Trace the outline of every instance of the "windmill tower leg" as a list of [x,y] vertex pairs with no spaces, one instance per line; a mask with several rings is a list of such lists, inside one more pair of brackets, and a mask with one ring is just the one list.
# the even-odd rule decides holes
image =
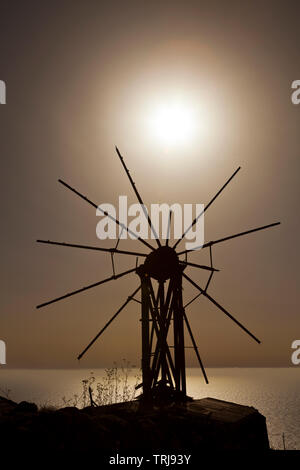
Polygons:
[[[159,313],[161,320],[162,331],[161,332],[164,337],[168,336],[167,335],[167,324],[166,326],[167,318],[167,314],[165,300],[165,292],[164,281],[160,281],[162,282],[159,282],[158,293],[157,295],[159,304]],[[165,345],[163,345],[163,351],[161,351],[162,356],[161,359],[161,381],[164,386],[167,382],[167,369],[168,371],[167,359],[165,349]]]
[[186,386],[185,363],[184,329],[184,311],[182,297],[182,278],[181,273],[174,276],[173,304],[173,322],[174,344],[174,351],[175,373],[176,371],[175,378],[176,392],[181,396],[186,396]]
[[143,393],[143,401],[148,402],[151,398],[151,379],[150,360],[151,356],[149,328],[149,295],[148,280],[146,276],[141,276],[141,290],[142,316],[141,320],[142,328],[142,371]]
[[[141,281],[142,327],[142,366],[143,390],[142,401],[147,403],[157,399],[160,401],[166,399],[184,399],[186,394],[184,327],[184,313],[182,297],[182,272],[179,271],[171,276],[167,288],[164,280],[159,280],[155,290],[150,276],[139,271]],[[170,347],[168,343],[171,339],[175,346]],[[169,333],[173,333],[173,341]],[[173,319],[173,332],[171,330]]]

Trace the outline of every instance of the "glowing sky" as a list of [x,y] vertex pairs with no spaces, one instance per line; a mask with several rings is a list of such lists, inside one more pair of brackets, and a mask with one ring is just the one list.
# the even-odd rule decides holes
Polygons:
[[[300,107],[292,104],[290,98],[292,81],[299,78],[299,2],[195,2],[77,2],[65,1],[1,3],[0,26],[0,78],[7,84],[7,104],[0,107],[1,195],[1,289],[0,338],[7,343],[7,367],[78,367],[76,356],[124,301],[139,282],[135,274],[40,310],[34,309],[37,304],[111,275],[110,256],[105,254],[35,244],[37,238],[112,247],[112,242],[96,239],[96,211],[56,182],[62,178],[97,203],[117,204],[119,195],[127,195],[130,203],[137,202],[114,150],[115,145],[119,146],[146,203],[207,203],[238,166],[243,166],[239,174],[206,214],[204,237],[208,240],[280,220],[280,227],[218,246],[214,254],[215,265],[221,270],[215,278],[209,292],[262,340],[262,345],[255,344],[205,299],[195,302],[187,312],[205,364],[209,366],[290,366],[291,343],[300,336],[299,298],[299,139]],[[127,308],[81,363],[82,367],[108,366],[125,358],[138,365],[141,353],[138,303]],[[136,260],[120,256],[116,261],[117,271],[133,268]],[[198,263],[208,263],[207,253],[198,252],[192,259]],[[143,249],[134,242],[121,241],[123,249]],[[205,277],[190,269],[190,276],[203,284]],[[195,292],[186,285],[183,293],[188,300]],[[192,353],[188,352],[188,365],[198,364]]]

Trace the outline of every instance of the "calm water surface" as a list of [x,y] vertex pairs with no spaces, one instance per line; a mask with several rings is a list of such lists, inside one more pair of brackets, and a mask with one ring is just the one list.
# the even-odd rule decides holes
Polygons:
[[[283,444],[282,434],[284,433],[287,449],[300,449],[300,368],[237,368],[207,369],[210,385],[205,384],[198,369],[187,369],[187,380],[188,394],[194,398],[211,397],[255,407],[266,417],[270,442],[273,448],[282,448]],[[24,400],[33,401],[40,405],[51,404],[58,406],[63,406],[62,397],[71,398],[76,394],[80,395],[82,391],[82,380],[90,377],[91,369],[53,370],[42,369],[44,370],[7,369],[3,367],[0,370],[0,395],[4,395],[5,391],[10,388],[9,397],[14,400],[19,401]],[[101,382],[106,375],[105,369],[97,369],[93,371],[96,381]],[[130,373],[129,382],[135,385],[138,372],[134,370]]]

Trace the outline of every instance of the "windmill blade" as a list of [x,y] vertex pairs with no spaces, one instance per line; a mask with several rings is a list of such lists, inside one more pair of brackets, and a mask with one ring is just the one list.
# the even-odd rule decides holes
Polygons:
[[[263,226],[257,228],[242,232],[232,235],[213,241],[208,242],[203,245],[202,248],[211,247],[211,246],[231,239],[249,234],[255,232],[259,231],[276,226],[281,224],[281,222],[278,222]],[[185,250],[179,253],[177,254],[180,255],[196,250]]]
[[199,217],[203,215],[204,213],[210,206],[221,193],[225,188],[238,172],[241,168],[242,167],[238,167],[237,169],[225,183],[211,200],[204,208],[202,212],[195,218],[190,226],[185,230],[183,234],[174,245],[173,248],[175,249],[185,236],[188,231],[193,227],[199,218]]
[[63,242],[59,242],[47,240],[41,240],[39,239],[35,242],[54,245],[71,247],[85,249],[90,250],[94,250],[104,252],[109,252],[112,254],[116,253],[119,254],[124,254],[136,256],[147,257],[147,254],[143,253],[129,251],[116,249],[117,248],[104,248],[91,246],[75,244],[67,243]]
[[82,352],[81,352],[77,358],[79,361],[83,356],[94,343],[101,335],[112,322],[119,314],[131,300],[135,300],[133,298],[140,289],[141,287],[140,285],[127,299],[125,302],[117,311],[105,325]]
[[168,246],[169,244],[170,230],[171,222],[172,214],[172,210],[170,210],[169,213],[168,225],[167,230],[167,236],[165,245]]
[[[195,301],[196,299],[202,295],[201,291],[199,294],[198,294],[188,302],[184,305],[184,309],[185,308]],[[214,274],[213,270],[210,274],[208,279],[204,290],[207,291],[207,290],[209,286],[211,281]],[[212,249],[211,245],[209,248],[210,256],[210,266],[213,267]]]
[[[212,279],[214,273],[212,272],[211,272],[207,282],[204,290],[207,291],[207,290]],[[210,264],[212,268],[213,266],[212,249],[212,248],[210,245],[209,249],[210,259]]]
[[201,293],[199,293],[195,296],[189,301],[184,305],[184,309],[188,307],[190,305],[198,298],[203,294]]
[[182,264],[193,267],[199,268],[213,272],[219,272],[219,269],[218,269],[204,265],[201,265],[190,262],[184,261],[180,261],[180,264]]
[[249,234],[254,232],[259,231],[276,226],[281,224],[281,222],[278,222],[274,223],[263,226],[257,228],[242,232],[232,235],[213,241],[207,243],[203,245],[203,249],[204,248],[208,246],[211,246],[215,244],[220,243],[224,241]]
[[98,209],[105,215],[112,220],[118,225],[124,229],[138,240],[140,241],[146,246],[152,250],[154,250],[154,248],[147,242],[143,239],[137,235],[127,227],[124,224],[120,223],[118,219],[116,219],[107,212],[103,210],[93,202],[89,199],[80,193],[68,184],[63,181],[63,180],[59,179],[58,181],[63,185],[76,194],[81,198],[90,204],[97,209]]
[[[202,295],[202,292],[200,292],[195,296],[188,302],[184,305],[184,308],[188,307],[190,305],[198,298]],[[214,272],[211,272],[210,274],[204,290],[206,292],[211,281],[213,276]]]
[[52,300],[46,302],[37,306],[36,308],[40,308],[53,303],[61,300],[71,296],[89,289],[105,283],[119,278],[135,271],[136,271],[136,267],[127,271],[121,273],[117,275],[113,276],[92,284],[79,289],[71,292],[59,297]]
[[194,337],[191,328],[184,310],[183,311],[183,315],[187,328],[189,332],[194,349],[199,363],[201,369],[206,383],[207,385],[209,382],[206,373],[206,372],[199,354],[198,348],[194,339]]
[[141,204],[142,209],[147,220],[151,231],[154,235],[157,243],[160,248],[161,244],[158,236],[155,230],[151,221],[151,219],[144,204],[140,195],[133,180],[122,156],[117,146],[115,148],[118,156],[125,171],[128,177],[132,187],[140,204]]
[[215,305],[230,318],[242,329],[258,343],[260,344],[260,340],[256,337],[245,327],[237,320],[223,307],[198,285],[190,278],[183,272],[182,275],[197,289]]

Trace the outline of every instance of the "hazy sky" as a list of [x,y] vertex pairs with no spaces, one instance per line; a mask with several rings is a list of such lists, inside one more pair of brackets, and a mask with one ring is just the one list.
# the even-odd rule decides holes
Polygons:
[[[130,203],[137,202],[114,150],[115,143],[119,146],[146,203],[207,203],[239,165],[243,168],[205,215],[205,241],[281,220],[279,227],[221,244],[214,249],[214,263],[221,270],[214,278],[208,292],[261,339],[259,346],[206,299],[199,299],[187,311],[204,363],[209,366],[291,366],[291,341],[300,338],[299,295],[299,139],[300,107],[291,103],[291,83],[300,77],[300,7],[297,1],[181,1],[147,2],[55,1],[2,1],[0,5],[0,78],[7,84],[7,104],[0,107],[1,203],[1,289],[0,338],[7,344],[7,367],[102,367],[125,358],[138,365],[141,357],[140,316],[138,303],[130,304],[78,365],[78,354],[139,284],[136,273],[38,310],[37,304],[111,275],[110,256],[102,253],[36,244],[38,238],[110,247],[115,243],[96,239],[96,210],[56,182],[60,177],[97,203],[117,203],[119,195],[127,195]],[[177,96],[194,109],[196,133],[187,141],[168,145],[148,126],[157,108]],[[120,255],[116,260],[117,272],[134,267],[135,259]],[[208,263],[208,250],[190,255],[191,262]],[[191,267],[186,271],[195,281],[205,283],[206,276]],[[123,240],[119,247],[145,251],[141,243]],[[184,283],[184,296],[187,300],[197,292]],[[187,365],[197,366],[195,355],[188,349]]]

